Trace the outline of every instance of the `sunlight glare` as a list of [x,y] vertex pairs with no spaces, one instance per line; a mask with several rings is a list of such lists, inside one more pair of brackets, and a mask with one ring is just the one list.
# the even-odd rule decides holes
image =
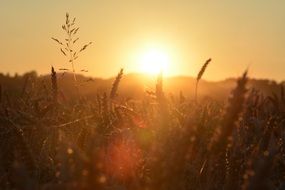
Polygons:
[[169,55],[166,53],[158,49],[150,49],[147,51],[141,56],[139,61],[140,65],[140,71],[149,74],[157,74],[162,71],[165,73],[166,72],[168,72],[168,70],[170,62]]

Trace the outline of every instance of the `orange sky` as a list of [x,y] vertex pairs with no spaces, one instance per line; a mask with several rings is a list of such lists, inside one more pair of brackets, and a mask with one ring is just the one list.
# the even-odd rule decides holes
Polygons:
[[278,80],[284,80],[285,56],[285,1],[247,0],[232,1],[228,0],[207,0],[203,1],[185,0],[84,0],[51,0],[47,1],[29,0],[0,0],[0,21],[1,25],[0,36],[0,60],[1,72],[20,73],[31,70],[36,70],[40,73],[48,73],[51,65],[62,67],[69,67],[61,55],[55,43],[50,40],[51,37],[63,38],[61,27],[67,11],[78,19],[78,24],[81,28],[79,32],[81,43],[92,41],[95,43],[79,58],[76,69],[89,69],[89,75],[100,77],[109,77],[115,75],[122,66],[126,72],[139,72],[138,63],[142,54],[150,48],[158,48],[170,56],[170,75],[195,75],[206,59],[210,56],[213,60],[204,78],[211,80],[218,80],[229,77],[235,77],[241,74],[246,68],[250,66],[250,76],[261,78],[272,78]]

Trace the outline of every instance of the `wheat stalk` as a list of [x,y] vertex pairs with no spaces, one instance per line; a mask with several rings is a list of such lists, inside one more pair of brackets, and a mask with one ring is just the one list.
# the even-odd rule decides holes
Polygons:
[[157,100],[158,100],[160,103],[163,98],[164,98],[163,87],[163,72],[161,71],[157,77],[156,90],[155,92]]
[[201,79],[208,65],[211,61],[211,58],[209,58],[204,64],[200,70],[197,76],[196,81],[195,96],[195,100],[197,103],[198,90],[198,86],[199,82]]
[[121,69],[116,78],[114,82],[113,83],[112,88],[110,94],[110,99],[114,99],[117,95],[117,91],[119,86],[119,84],[123,75],[123,69]]
[[244,103],[245,101],[245,97],[247,90],[246,85],[248,80],[247,75],[247,71],[245,71],[243,75],[237,82],[237,87],[232,91],[232,95],[229,100],[229,105],[226,111],[226,113],[222,122],[222,126],[220,136],[216,145],[216,149],[223,150],[226,146],[228,142],[229,138],[233,131],[237,121],[238,121],[240,113],[242,112]]
[[58,90],[57,81],[57,77],[54,67],[52,67],[51,70],[51,80],[52,90],[53,100],[55,104],[58,103],[58,98],[57,100],[58,94]]

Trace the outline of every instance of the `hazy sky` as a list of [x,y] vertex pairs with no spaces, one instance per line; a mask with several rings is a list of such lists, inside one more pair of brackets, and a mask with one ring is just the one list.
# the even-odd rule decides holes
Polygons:
[[186,0],[70,0],[0,0],[0,21],[1,25],[0,36],[0,72],[21,73],[34,69],[41,73],[48,73],[52,64],[58,68],[69,66],[62,57],[56,44],[49,39],[53,37],[64,38],[61,27],[65,19],[65,12],[69,12],[72,16],[76,16],[80,30],[81,43],[91,41],[95,42],[82,56],[76,65],[77,69],[89,69],[89,75],[101,77],[109,77],[116,74],[122,66],[128,72],[137,72],[137,63],[142,53],[150,47],[154,47],[164,51],[170,56],[172,74],[179,75],[195,75],[203,63],[207,58],[212,57],[213,61],[206,73],[206,79],[217,80],[232,76],[237,77],[249,66],[251,76],[261,78],[272,78],[285,81],[285,0],[279,0]]

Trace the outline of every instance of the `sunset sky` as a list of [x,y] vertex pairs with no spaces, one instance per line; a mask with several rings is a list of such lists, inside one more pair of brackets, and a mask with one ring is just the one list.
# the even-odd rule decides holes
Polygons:
[[21,73],[35,69],[40,74],[49,72],[51,64],[58,68],[69,68],[58,47],[51,39],[51,37],[64,38],[61,26],[65,20],[65,13],[69,12],[71,16],[77,17],[77,23],[80,27],[79,35],[81,44],[92,41],[93,45],[83,53],[76,64],[77,70],[85,69],[89,70],[88,76],[109,77],[115,75],[122,66],[127,73],[142,71],[141,60],[145,59],[147,53],[153,50],[160,52],[165,55],[169,65],[168,75],[187,75],[194,76],[207,58],[211,57],[213,61],[204,77],[209,80],[219,80],[240,75],[246,68],[250,68],[251,77],[285,80],[285,1],[281,0],[272,1],[266,0],[206,0],[200,1],[192,0],[62,0],[0,0],[0,21],[1,25],[0,36],[0,72]]

